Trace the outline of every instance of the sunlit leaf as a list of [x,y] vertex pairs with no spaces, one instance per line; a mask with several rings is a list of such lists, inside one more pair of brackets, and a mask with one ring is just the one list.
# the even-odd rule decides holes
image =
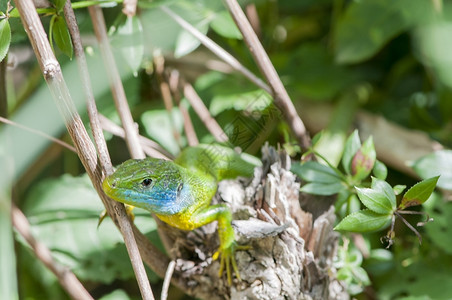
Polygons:
[[394,190],[395,195],[399,195],[406,189],[406,185],[397,185],[393,187],[393,192]]
[[217,33],[222,36],[228,38],[238,39],[242,39],[242,35],[232,18],[228,11],[222,11],[218,13],[217,13],[215,17],[210,24],[211,28]]
[[309,161],[302,164],[293,164],[291,170],[293,172],[299,176],[303,179],[308,182],[323,183],[336,183],[340,182],[340,178],[333,169],[328,166],[319,163],[314,161]]
[[351,214],[344,218],[334,229],[340,231],[363,232],[379,231],[387,227],[390,223],[392,218],[392,214],[379,214],[374,212],[370,210],[362,210]]
[[[176,47],[174,53],[175,57],[179,58],[185,55],[186,55],[196,49],[201,44],[199,40],[187,31],[183,30],[178,36],[176,43]],[[208,22],[202,21],[195,25],[195,26],[201,33],[206,34],[208,30],[209,26]]]
[[413,206],[420,205],[427,201],[430,196],[435,188],[439,178],[439,175],[422,181],[416,184],[407,191],[404,195],[400,204],[400,209],[404,209],[408,207]]
[[0,63],[5,58],[8,52],[11,41],[11,30],[10,25],[8,19],[5,18],[0,20]]
[[424,179],[436,176],[441,175],[438,181],[438,187],[450,190],[452,190],[452,150],[443,150],[434,152],[423,157],[414,162],[413,167],[415,171],[420,177]]
[[141,119],[145,130],[148,136],[150,137],[161,145],[167,150],[171,153],[175,155],[180,151],[180,147],[175,137],[175,133],[180,135],[182,131],[183,125],[182,117],[180,112],[178,109],[174,109],[170,115],[167,110],[151,110],[143,113]]
[[388,172],[386,165],[378,160],[376,160],[375,163],[374,167],[372,171],[372,172],[376,178],[383,180],[385,180],[387,176]]
[[112,45],[118,48],[127,64],[134,73],[138,71],[141,65],[143,58],[144,54],[143,35],[143,28],[140,20],[137,15],[130,17],[125,17],[125,20],[119,20],[116,30],[111,37]]
[[414,6],[413,0],[367,0],[365,1],[351,1],[345,12],[340,18],[335,32],[336,48],[336,60],[341,63],[354,63],[363,61],[374,55],[393,38],[406,30],[411,28],[415,25],[423,22],[430,13],[431,16],[433,9],[428,1],[416,1]]
[[372,183],[371,185],[372,189],[379,191],[385,195],[389,201],[390,202],[391,210],[394,210],[396,207],[396,197],[393,188],[386,181],[373,177],[372,179]]
[[300,190],[300,191],[311,194],[316,195],[332,195],[336,194],[342,190],[344,189],[344,187],[341,182],[331,183],[317,183],[313,182],[315,183],[309,183],[303,186]]
[[[357,190],[358,196],[362,203],[369,209],[379,214],[388,214],[392,213],[393,209],[392,202],[383,192],[372,189],[366,188],[360,188],[356,187],[355,189]],[[393,192],[394,200],[395,203],[395,196]],[[391,191],[392,193],[392,188]],[[394,207],[395,209],[395,204]]]

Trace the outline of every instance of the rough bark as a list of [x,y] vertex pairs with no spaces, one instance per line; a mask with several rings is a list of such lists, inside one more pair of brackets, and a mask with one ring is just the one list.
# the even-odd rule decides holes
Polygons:
[[[176,262],[176,271],[187,280],[190,294],[203,299],[348,299],[349,297],[341,283],[335,278],[336,271],[333,266],[333,260],[339,235],[333,231],[335,216],[330,199],[313,199],[305,200],[306,195],[299,193],[300,184],[294,174],[290,172],[290,159],[284,152],[265,146],[263,150],[263,167],[255,169],[254,179],[246,179],[228,180],[220,182],[215,202],[226,201],[232,209],[234,214],[233,224],[239,244],[252,246],[249,250],[236,252],[236,257],[242,281],[235,280],[231,287],[227,285],[226,276],[218,277],[219,263],[211,258],[218,245],[216,224],[210,224],[192,232],[184,232],[167,229],[174,243],[171,253]],[[304,211],[299,203],[308,203],[325,200],[323,205],[306,206],[313,211]]]

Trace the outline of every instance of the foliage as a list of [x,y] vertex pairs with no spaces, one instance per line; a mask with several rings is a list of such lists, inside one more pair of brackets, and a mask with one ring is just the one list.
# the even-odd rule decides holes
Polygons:
[[[118,120],[108,89],[99,49],[89,38],[94,33],[86,7],[100,3],[103,7],[111,44],[114,50],[132,112],[142,134],[155,141],[173,156],[188,144],[183,122],[183,109],[188,111],[199,140],[207,144],[215,140],[186,98],[181,97],[179,106],[168,113],[158,91],[159,80],[152,62],[155,57],[164,56],[171,67],[176,68],[191,81],[210,112],[224,130],[230,145],[256,156],[264,142],[281,145],[294,157],[292,169],[302,180],[301,192],[334,197],[341,239],[335,266],[348,291],[360,300],[373,293],[377,299],[444,299],[450,296],[452,262],[451,237],[452,208],[443,192],[452,190],[452,160],[450,127],[452,120],[451,30],[452,7],[450,2],[421,0],[313,1],[241,1],[241,5],[255,6],[259,19],[260,38],[296,106],[303,112],[305,105],[329,104],[334,110],[325,129],[313,139],[312,148],[302,154],[270,96],[240,75],[216,65],[215,70],[207,69],[214,57],[209,55],[198,40],[161,10],[162,5],[167,6],[202,33],[207,35],[256,74],[257,70],[234,22],[220,0],[138,0],[139,14],[130,18],[121,13],[122,0],[72,1],[83,37],[87,37],[86,51],[99,111],[112,120]],[[67,265],[103,299],[126,299],[137,295],[129,262],[119,234],[110,221],[106,221],[96,230],[97,216],[103,208],[85,176],[69,176],[83,172],[75,155],[55,150],[44,143],[40,147],[20,132],[5,140],[0,126],[0,154],[9,153],[18,169],[14,188],[17,206],[25,212],[37,238],[49,247],[57,260]],[[424,155],[411,162],[411,166],[423,181],[416,183],[410,174],[404,174],[381,161],[377,138],[368,137],[361,143],[358,131],[348,134],[358,108],[385,118],[405,128],[420,130],[441,144],[445,149]],[[46,106],[50,97],[40,79],[34,58],[18,64],[18,78],[24,69],[27,75],[12,84],[12,75],[7,82],[8,112],[12,119],[53,135],[62,135],[63,124],[48,123],[61,118]],[[65,1],[53,0],[49,7],[37,8],[74,99],[83,98],[72,57],[72,43],[62,9]],[[16,234],[19,287],[22,298],[66,298],[53,276],[33,257],[29,249]],[[29,46],[13,2],[0,1],[0,62]],[[152,220],[145,212],[137,213],[136,223],[155,243],[159,243]],[[128,159],[125,144],[109,135],[109,147],[114,163]],[[382,250],[380,230],[390,229],[384,237],[392,248]],[[311,154],[317,160],[304,162]],[[31,144],[14,144],[17,139]],[[34,112],[24,117],[27,108]],[[361,244],[355,241],[357,236],[363,239]],[[435,185],[444,190],[434,192]],[[201,57],[202,64],[196,62],[196,57]],[[422,236],[422,246],[416,241]]]

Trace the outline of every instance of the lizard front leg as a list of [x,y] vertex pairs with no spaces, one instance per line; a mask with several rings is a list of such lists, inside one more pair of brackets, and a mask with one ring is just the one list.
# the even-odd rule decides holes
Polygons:
[[201,226],[210,223],[214,221],[218,221],[218,231],[220,243],[220,248],[213,254],[213,259],[217,259],[221,255],[219,275],[220,277],[224,270],[226,268],[227,279],[230,286],[232,282],[231,266],[238,280],[241,280],[235,258],[235,251],[249,249],[245,246],[238,246],[235,240],[234,232],[231,223],[232,217],[230,209],[226,205],[218,204],[200,210],[192,215],[192,222],[198,226]]

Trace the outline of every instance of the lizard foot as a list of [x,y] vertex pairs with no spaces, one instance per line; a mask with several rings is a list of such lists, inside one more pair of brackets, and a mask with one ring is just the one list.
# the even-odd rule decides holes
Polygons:
[[224,270],[226,267],[227,280],[229,285],[231,285],[232,281],[231,266],[238,280],[241,281],[241,278],[238,269],[235,257],[235,251],[248,250],[252,247],[248,246],[244,246],[238,245],[235,241],[227,247],[220,247],[212,256],[213,260],[217,260],[219,256],[221,256],[219,273],[220,278]]
[[[135,206],[133,206],[125,204],[126,212],[130,219],[132,223],[133,223],[135,215],[134,216],[133,210]],[[107,211],[108,210],[104,209],[99,216],[99,218],[97,228],[99,228],[99,227],[105,218],[108,216]]]

